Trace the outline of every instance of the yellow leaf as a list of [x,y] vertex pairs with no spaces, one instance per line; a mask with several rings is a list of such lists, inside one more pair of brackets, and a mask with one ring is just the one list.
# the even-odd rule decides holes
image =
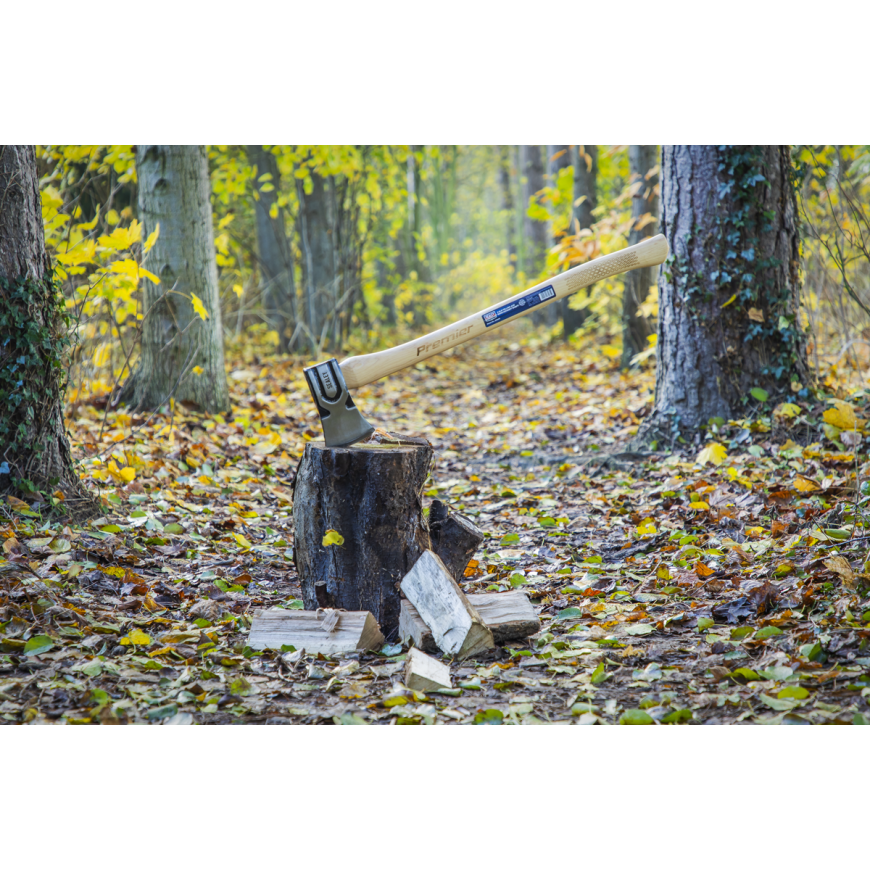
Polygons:
[[244,287],[240,284],[234,284],[232,290],[236,294],[238,298],[241,298],[244,292]]
[[722,444],[716,443],[712,443],[698,453],[695,462],[702,465],[711,464],[718,466],[722,464],[727,457],[727,450]]
[[324,537],[322,542],[323,546],[337,545],[341,547],[344,543],[344,539],[342,535],[335,530],[329,529]]
[[637,525],[636,530],[640,536],[651,535],[655,535],[657,532],[654,522],[651,518],[646,518]]
[[96,207],[96,212],[95,216],[91,222],[83,223],[78,225],[78,229],[85,231],[89,231],[95,228],[99,218],[100,212],[100,207],[99,203]]
[[783,403],[774,408],[774,416],[781,417],[792,418],[800,414],[801,410],[800,406],[792,403]]
[[709,504],[703,501],[694,501],[690,503],[689,507],[694,510],[709,510]]
[[823,419],[830,425],[842,430],[851,430],[857,427],[857,420],[853,406],[846,402],[839,400],[831,400],[835,407],[827,409],[823,414]]
[[202,301],[195,293],[191,293],[191,302],[196,313],[204,320],[208,319],[209,314]]
[[696,574],[700,577],[704,577],[709,576],[716,572],[705,564],[699,560],[695,566],[695,570]]
[[200,376],[204,371],[203,367],[196,365],[198,366],[193,367],[192,371],[195,375]]
[[149,645],[152,641],[148,634],[137,628],[135,628],[131,631],[130,631],[127,637],[120,640],[122,645],[126,640],[128,645],[132,644],[137,645]]
[[122,274],[137,283],[140,277],[146,277],[155,284],[161,283],[158,277],[149,271],[143,268],[133,260],[129,259],[115,262],[111,264],[111,271],[117,273]]
[[234,219],[235,215],[230,213],[220,220],[218,225],[219,229],[223,229]]
[[820,489],[819,485],[807,478],[799,475],[795,480],[793,485],[794,489],[800,492],[812,492]]
[[109,360],[111,356],[111,344],[107,343],[100,343],[96,348],[93,359],[94,366],[98,368],[104,366]]
[[727,307],[735,301],[737,297],[737,294],[735,293],[724,303],[719,307],[725,309],[723,308]]
[[611,359],[615,359],[621,355],[621,351],[617,348],[611,345],[605,345],[601,347],[602,353]]
[[153,246],[159,237],[160,227],[159,222],[155,229],[147,238],[143,246],[143,250],[147,253]]
[[126,467],[120,470],[120,475],[126,482],[130,482],[134,480],[135,476],[135,470],[131,467]]
[[252,546],[251,542],[246,539],[243,535],[236,533],[232,533],[232,536],[235,540],[237,544],[240,548],[245,550],[249,550]]

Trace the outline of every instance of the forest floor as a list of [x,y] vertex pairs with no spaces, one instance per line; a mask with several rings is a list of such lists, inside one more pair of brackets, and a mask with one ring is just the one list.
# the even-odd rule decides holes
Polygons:
[[[104,397],[84,398],[70,410],[69,426],[84,473],[100,485],[106,514],[81,528],[45,522],[38,505],[12,500],[2,506],[3,559],[0,563],[0,723],[478,723],[794,723],[870,724],[870,606],[864,502],[869,502],[867,455],[854,453],[863,425],[861,407],[797,402],[766,416],[723,422],[716,432],[673,453],[620,453],[652,406],[653,371],[622,375],[612,358],[592,349],[530,343],[519,331],[496,341],[466,346],[355,392],[364,416],[377,426],[430,438],[437,452],[425,504],[436,496],[471,517],[488,535],[464,579],[466,591],[522,589],[530,595],[543,623],[539,635],[451,666],[455,688],[451,694],[409,692],[400,682],[406,649],[393,641],[379,651],[335,659],[253,651],[245,644],[254,609],[302,606],[292,558],[291,483],[305,438],[321,437],[299,361],[261,357],[251,348],[227,361],[234,409],[224,417],[202,417],[177,406],[173,415],[145,417],[106,411]],[[852,434],[823,429],[825,409]]]

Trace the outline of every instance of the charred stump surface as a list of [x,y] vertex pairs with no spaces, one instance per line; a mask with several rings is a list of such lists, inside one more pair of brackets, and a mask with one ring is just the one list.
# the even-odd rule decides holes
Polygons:
[[[404,444],[360,444],[342,448],[328,448],[321,442],[308,442],[296,476],[293,508],[295,560],[306,610],[328,607],[353,611],[368,610],[375,616],[387,640],[396,638],[400,612],[399,583],[430,543],[422,506],[422,494],[433,452],[428,442],[421,440]],[[343,544],[323,545],[323,539],[329,530],[336,530],[344,539]]]

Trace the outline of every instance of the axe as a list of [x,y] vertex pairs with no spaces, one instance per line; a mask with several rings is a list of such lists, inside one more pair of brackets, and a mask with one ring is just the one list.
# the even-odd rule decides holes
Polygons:
[[386,350],[346,359],[340,364],[333,358],[303,370],[320,416],[326,445],[331,448],[348,446],[371,435],[375,429],[361,416],[348,390],[366,385],[484,334],[501,325],[567,296],[598,281],[632,269],[660,265],[669,254],[668,242],[662,234],[651,238],[617,252],[600,257],[566,271],[505,300],[420,338]]

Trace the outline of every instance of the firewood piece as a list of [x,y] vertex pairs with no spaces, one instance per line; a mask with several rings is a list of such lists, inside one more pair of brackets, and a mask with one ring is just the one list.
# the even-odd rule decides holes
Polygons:
[[455,580],[460,581],[468,564],[484,539],[484,534],[471,520],[462,514],[450,510],[440,501],[436,499],[431,504],[429,514],[429,530],[433,550],[442,560]]
[[[430,542],[422,509],[422,493],[433,451],[427,441],[408,439],[406,443],[363,443],[343,448],[328,448],[321,442],[307,442],[295,481],[293,508],[294,534],[294,558],[300,578],[305,609],[334,608],[349,611],[370,610],[386,636],[396,637],[401,599],[397,586]],[[323,539],[331,528],[343,536],[343,543],[324,545]]]
[[[470,604],[476,609],[484,623],[492,632],[494,641],[499,644],[520,639],[534,634],[540,630],[540,622],[526,593],[520,591],[470,594],[466,596]],[[402,641],[413,641],[414,647],[427,652],[438,651],[431,633],[410,601],[403,601],[400,617],[399,630]]]
[[384,636],[370,611],[341,612],[337,623],[329,628],[331,620],[328,614],[313,611],[285,610],[278,607],[255,613],[247,643],[253,649],[279,649],[284,645],[290,645],[311,654],[338,655],[360,650],[379,648],[384,642]]
[[484,624],[476,610],[470,604],[462,591],[440,558],[430,550],[426,550],[419,558],[401,582],[401,590],[414,606],[424,623],[428,626],[439,649],[444,652],[464,658],[494,646],[492,633]]
[[404,673],[404,683],[407,688],[423,692],[441,689],[451,689],[452,685],[449,666],[427,655],[416,648],[412,648],[409,652]]

